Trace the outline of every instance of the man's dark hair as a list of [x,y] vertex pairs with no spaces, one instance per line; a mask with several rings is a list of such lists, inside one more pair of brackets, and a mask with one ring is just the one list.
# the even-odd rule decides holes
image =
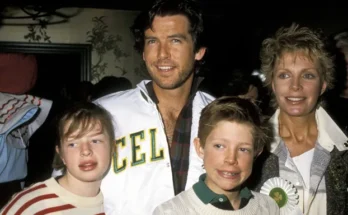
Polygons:
[[203,24],[202,12],[197,2],[193,0],[156,0],[149,10],[143,11],[135,20],[131,30],[135,38],[135,42],[134,47],[138,52],[142,53],[144,48],[144,34],[145,30],[151,28],[155,16],[160,16],[160,17],[176,15],[183,15],[187,17],[189,21],[190,25],[190,33],[194,42],[194,49],[196,53],[202,46],[202,40],[204,27]]

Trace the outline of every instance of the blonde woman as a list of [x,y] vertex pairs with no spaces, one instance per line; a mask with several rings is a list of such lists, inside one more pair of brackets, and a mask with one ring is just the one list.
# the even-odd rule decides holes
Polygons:
[[[270,195],[278,202],[282,214],[339,215],[348,215],[348,195],[347,191],[348,165],[348,150],[347,138],[326,112],[320,104],[320,98],[327,88],[332,87],[333,67],[332,61],[324,47],[324,43],[319,34],[308,28],[294,24],[287,28],[280,28],[273,37],[265,39],[262,44],[261,59],[261,69],[265,73],[268,86],[274,93],[277,109],[271,120],[273,124],[275,138],[270,147],[270,156],[263,162],[261,180],[256,189]],[[281,190],[275,191],[276,183]]]

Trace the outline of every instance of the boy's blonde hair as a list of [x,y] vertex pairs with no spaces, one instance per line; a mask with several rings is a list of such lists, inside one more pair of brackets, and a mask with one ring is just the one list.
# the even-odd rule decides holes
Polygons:
[[260,111],[256,104],[247,99],[231,96],[225,96],[217,99],[212,102],[202,109],[199,124],[198,137],[200,140],[201,147],[204,148],[205,144],[207,138],[211,132],[220,121],[225,121],[234,122],[247,125],[251,127],[252,131],[253,140],[254,148],[255,155],[258,155],[263,149],[265,145],[269,140],[270,136],[270,126],[266,122],[264,123],[261,116]]
[[[75,137],[78,138],[82,137],[95,128],[95,126],[100,125],[101,127],[101,131],[108,136],[108,138],[111,148],[111,153],[116,153],[115,148],[114,140],[115,136],[112,118],[108,111],[100,106],[90,102],[80,102],[75,104],[64,112],[60,118],[58,122],[57,133],[57,137],[56,144],[60,152],[62,142],[72,134],[78,130],[81,132]],[[62,170],[65,175],[66,167],[58,153],[56,152],[53,163],[53,168]]]

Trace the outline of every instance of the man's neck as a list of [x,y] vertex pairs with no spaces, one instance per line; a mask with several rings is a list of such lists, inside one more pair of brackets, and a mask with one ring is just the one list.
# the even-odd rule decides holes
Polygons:
[[190,79],[185,83],[181,86],[175,89],[165,89],[161,88],[153,82],[153,88],[157,98],[160,106],[168,106],[172,107],[176,109],[182,109],[187,102],[188,98],[189,98],[193,81],[193,77],[190,81]]

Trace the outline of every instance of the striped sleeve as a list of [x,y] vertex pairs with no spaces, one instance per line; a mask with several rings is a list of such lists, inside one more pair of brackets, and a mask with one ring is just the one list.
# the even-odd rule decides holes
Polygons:
[[55,193],[50,192],[46,185],[47,184],[41,183],[36,184],[25,190],[15,195],[10,201],[2,210],[1,215],[23,215],[30,214],[30,215],[34,214],[41,215],[65,210],[74,208],[74,206],[69,204],[64,204]]

